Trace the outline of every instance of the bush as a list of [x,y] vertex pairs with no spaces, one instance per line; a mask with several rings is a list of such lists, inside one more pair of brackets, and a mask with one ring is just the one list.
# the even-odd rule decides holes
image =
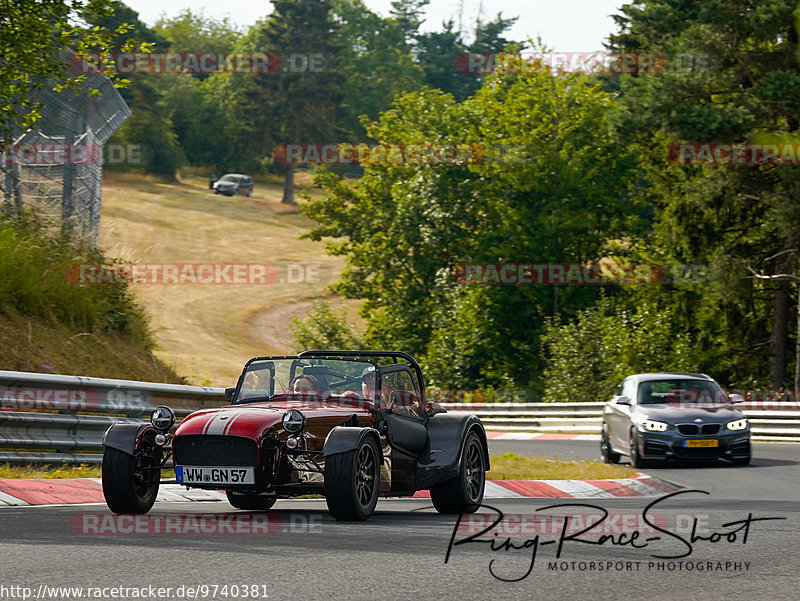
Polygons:
[[80,263],[112,265],[100,251],[87,246],[79,246],[65,233],[54,237],[48,235],[33,216],[26,214],[16,219],[0,218],[0,311],[49,319],[62,324],[87,330],[98,328],[110,332],[123,333],[146,345],[151,343],[144,320],[127,291],[127,286],[122,284],[94,285],[80,285],[69,277]]
[[555,402],[596,402],[608,400],[624,377],[633,373],[670,371],[696,371],[698,362],[689,335],[681,332],[670,309],[660,309],[649,303],[643,303],[634,310],[614,304],[610,299],[602,299],[597,305],[579,312],[575,320],[563,326],[551,319],[547,324],[542,346],[549,359],[544,374],[544,400]]

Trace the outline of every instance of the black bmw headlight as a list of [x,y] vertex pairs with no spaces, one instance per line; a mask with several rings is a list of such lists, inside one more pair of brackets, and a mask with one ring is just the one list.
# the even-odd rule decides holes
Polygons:
[[306,424],[306,418],[303,413],[295,409],[291,409],[284,414],[282,420],[283,428],[288,432],[295,434],[303,430]]

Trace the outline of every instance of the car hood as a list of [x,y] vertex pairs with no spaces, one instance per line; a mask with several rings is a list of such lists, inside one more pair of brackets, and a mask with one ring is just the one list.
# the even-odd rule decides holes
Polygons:
[[665,404],[653,404],[651,405],[637,405],[635,413],[648,419],[665,422],[673,424],[677,423],[694,422],[699,419],[703,423],[724,423],[745,417],[741,411],[729,407],[687,408],[675,408]]
[[311,426],[316,421],[328,423],[331,427],[355,414],[363,421],[371,424],[374,414],[373,410],[355,403],[332,403],[294,402],[240,404],[198,411],[183,420],[176,431],[175,436],[188,435],[192,434],[241,436],[258,440],[276,428],[282,431],[281,420],[286,410],[293,409],[302,411]]

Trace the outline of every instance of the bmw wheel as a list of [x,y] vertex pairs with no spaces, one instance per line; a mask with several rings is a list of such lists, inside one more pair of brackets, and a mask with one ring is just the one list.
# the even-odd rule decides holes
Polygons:
[[365,520],[374,512],[378,497],[380,477],[380,468],[378,447],[371,436],[366,436],[357,449],[332,455],[326,458],[324,469],[324,482],[326,502],[330,512],[337,520]]
[[600,447],[602,460],[606,463],[618,464],[620,460],[620,454],[613,451],[611,447],[607,429],[604,425],[601,435]]
[[483,499],[485,484],[485,474],[486,468],[483,447],[477,434],[473,431],[467,436],[464,445],[459,473],[457,477],[434,486],[430,488],[431,499],[437,511],[444,514],[474,513],[480,506]]
[[629,457],[631,466],[639,468],[647,467],[647,463],[640,455],[638,447],[638,440],[636,432],[633,428],[630,434],[630,446]]

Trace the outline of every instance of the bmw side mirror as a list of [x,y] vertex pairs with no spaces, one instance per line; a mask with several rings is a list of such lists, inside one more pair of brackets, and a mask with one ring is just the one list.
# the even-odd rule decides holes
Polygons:
[[236,387],[228,387],[226,388],[225,389],[225,399],[226,403],[231,404],[232,404],[234,397],[236,389]]
[[616,398],[616,404],[621,405],[630,405],[630,400],[627,396],[621,395]]
[[732,404],[737,404],[744,403],[745,399],[743,395],[737,394],[730,394],[729,397]]

